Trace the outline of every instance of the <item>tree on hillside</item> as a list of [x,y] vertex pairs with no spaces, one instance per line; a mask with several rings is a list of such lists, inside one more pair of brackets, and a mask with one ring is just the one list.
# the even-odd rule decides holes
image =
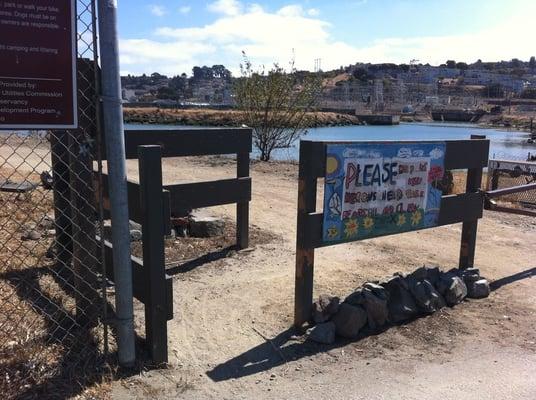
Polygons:
[[446,63],[446,67],[450,69],[452,69],[456,68],[456,62],[453,60],[448,60]]
[[244,62],[240,65],[241,71],[241,77],[237,80],[234,91],[236,104],[244,114],[247,125],[253,128],[253,142],[260,152],[260,159],[268,162],[274,149],[289,147],[298,137],[306,131],[306,113],[313,109],[319,98],[322,84],[319,76],[314,74],[298,74],[292,60],[287,71],[276,63],[268,72],[263,68],[255,70],[244,52]]
[[534,56],[532,56],[529,61],[529,67],[533,72],[536,68],[536,57]]

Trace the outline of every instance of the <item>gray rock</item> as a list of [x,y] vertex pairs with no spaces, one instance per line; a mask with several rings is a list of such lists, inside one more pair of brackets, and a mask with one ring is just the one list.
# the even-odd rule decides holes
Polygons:
[[133,229],[131,230],[130,231],[130,240],[134,242],[135,241],[141,241],[142,239],[142,231],[140,230]]
[[309,339],[318,343],[325,344],[330,344],[334,343],[335,339],[336,327],[332,320],[327,322],[318,324],[311,328],[307,330],[307,335]]
[[369,328],[373,331],[386,324],[389,315],[388,306],[388,294],[384,287],[378,284],[369,282],[357,290],[345,299],[345,303],[355,306],[361,306],[367,311],[367,323]]
[[441,295],[429,281],[425,279],[418,281],[409,277],[408,280],[409,289],[414,298],[419,309],[426,313],[432,313],[446,306],[445,301]]
[[131,220],[129,220],[129,228],[132,232],[132,230],[142,231],[142,227],[141,224],[138,223]]
[[479,280],[472,282],[467,286],[468,290],[468,297],[477,299],[482,298],[488,297],[490,293],[490,289],[489,282],[485,279],[479,279]]
[[466,285],[469,286],[474,282],[480,280],[481,278],[479,269],[475,268],[468,268],[468,269],[460,271],[461,277]]
[[313,303],[313,319],[315,323],[319,324],[327,321],[338,311],[340,299],[338,297],[334,297],[323,294],[319,296],[319,299]]
[[220,236],[224,234],[225,225],[225,221],[223,219],[207,215],[197,211],[195,211],[190,215],[189,219],[189,223],[190,235],[194,237],[209,237]]
[[38,231],[34,230],[32,230],[25,232],[21,237],[22,240],[31,240],[36,241],[41,239],[42,235]]
[[367,319],[367,312],[360,306],[353,306],[346,303],[342,303],[339,308],[338,312],[332,317],[332,321],[335,325],[337,335],[346,338],[356,338],[358,335],[360,330],[366,325]]
[[390,321],[397,323],[413,318],[419,314],[418,308],[410,292],[406,280],[400,275],[395,275],[382,285],[386,290],[388,294],[388,308]]
[[45,230],[50,230],[55,228],[54,216],[45,215],[38,225],[39,227]]
[[435,286],[436,286],[440,278],[441,272],[438,266],[424,266],[419,268],[409,275],[410,278],[416,280],[416,281],[427,280]]
[[451,307],[462,302],[467,295],[467,287],[463,280],[460,277],[450,273],[442,274],[439,282],[437,286],[438,291],[444,298],[447,304]]

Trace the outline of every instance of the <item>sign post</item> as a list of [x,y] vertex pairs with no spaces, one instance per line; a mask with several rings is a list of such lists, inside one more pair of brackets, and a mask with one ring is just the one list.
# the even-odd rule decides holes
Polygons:
[[76,23],[75,0],[10,0],[0,2],[0,129],[77,129],[76,64]]
[[[490,141],[478,135],[468,140],[425,142],[336,142],[300,141],[299,189],[298,196],[294,326],[300,327],[311,318],[313,294],[315,249],[332,245],[463,222],[460,267],[467,268],[473,266],[476,243],[477,220],[483,215],[483,195],[480,189],[480,180],[483,168],[487,166]],[[443,195],[442,185],[444,171],[454,169],[468,169],[468,182],[465,194]],[[323,212],[316,212],[317,178],[324,178],[324,193]]]

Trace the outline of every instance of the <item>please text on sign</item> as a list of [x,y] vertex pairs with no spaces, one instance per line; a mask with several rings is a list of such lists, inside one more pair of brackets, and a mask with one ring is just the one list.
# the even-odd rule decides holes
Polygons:
[[442,193],[438,186],[444,175],[444,164],[445,144],[441,142],[434,143],[368,143],[336,144],[327,146],[324,203],[323,239],[326,244],[357,240],[420,229],[437,225]]

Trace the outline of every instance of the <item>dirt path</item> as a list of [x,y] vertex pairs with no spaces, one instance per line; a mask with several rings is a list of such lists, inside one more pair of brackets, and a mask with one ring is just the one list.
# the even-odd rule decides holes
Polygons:
[[[533,373],[536,368],[536,280],[530,277],[536,273],[536,221],[524,217],[487,213],[480,224],[476,263],[484,275],[495,281],[495,290],[488,300],[471,301],[356,342],[323,346],[295,340],[291,329],[293,308],[296,183],[296,167],[288,164],[257,165],[253,167],[253,200],[251,204],[251,223],[275,235],[275,239],[250,251],[241,252],[175,275],[175,319],[169,322],[171,364],[169,369],[152,371],[114,384],[114,398],[257,399],[418,399],[426,398],[461,399],[535,399],[536,383]],[[425,263],[436,263],[447,269],[457,265],[461,227],[456,225],[321,249],[316,254],[315,295],[325,292],[343,297],[366,280],[384,277],[398,271],[408,271]],[[233,176],[234,164],[228,161],[184,159],[165,161],[164,181],[208,180]],[[214,208],[213,213],[234,216],[234,206]],[[129,175],[136,177],[135,163],[129,163]]]

